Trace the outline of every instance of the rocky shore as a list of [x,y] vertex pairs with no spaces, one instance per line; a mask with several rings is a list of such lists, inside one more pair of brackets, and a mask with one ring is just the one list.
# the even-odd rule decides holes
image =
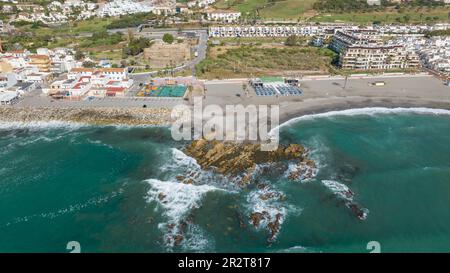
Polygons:
[[290,161],[296,163],[295,171],[288,176],[293,180],[302,176],[304,174],[300,171],[306,166],[315,168],[314,162],[307,158],[307,151],[301,144],[279,145],[277,149],[273,151],[261,151],[261,144],[253,143],[238,143],[232,142],[210,141],[202,139],[191,142],[186,148],[184,152],[195,159],[200,166],[204,169],[208,169],[212,168],[217,172],[232,178],[240,175],[241,179],[237,181],[242,187],[249,183],[258,166],[263,165],[277,165],[278,169],[287,169],[288,165],[283,163]]
[[116,107],[112,108],[105,107],[89,108],[75,108],[45,107],[41,108],[29,107],[0,107],[0,121],[7,122],[36,122],[59,121],[73,122],[86,124],[99,125],[119,124],[120,125],[170,125],[170,116],[171,110],[168,108],[120,108]]
[[[283,176],[292,181],[304,181],[313,178],[316,174],[316,167],[315,162],[308,158],[308,152],[306,148],[299,144],[280,145],[275,151],[261,151],[261,144],[251,143],[243,143],[212,141],[201,139],[192,142],[185,147],[184,153],[195,159],[202,169],[212,171],[228,177],[228,181],[244,189],[257,189],[249,198],[250,203],[256,204],[250,210],[247,217],[248,221],[254,228],[267,230],[267,243],[272,243],[276,238],[280,230],[281,225],[285,218],[286,211],[284,203],[286,196],[272,187],[272,185],[265,178],[273,176],[279,177]],[[180,177],[180,181],[187,183],[193,183],[198,174],[192,173],[187,177]]]

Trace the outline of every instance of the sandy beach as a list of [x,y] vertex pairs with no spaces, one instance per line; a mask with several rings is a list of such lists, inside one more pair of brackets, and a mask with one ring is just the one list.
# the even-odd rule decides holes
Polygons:
[[[248,98],[243,90],[243,84],[246,80],[210,81],[206,82],[207,91],[206,98],[202,101],[204,106],[213,104],[221,106],[238,104],[247,105],[280,105],[280,122],[282,123],[293,118],[308,114],[314,114],[338,110],[372,107],[405,108],[421,107],[450,110],[450,88],[441,81],[429,75],[407,75],[405,76],[373,77],[355,77],[349,78],[346,85],[344,79],[339,77],[302,79],[301,83],[302,95],[298,96],[276,97],[258,97],[251,89]],[[170,112],[174,106],[188,103],[180,99],[136,98],[111,98],[97,99],[90,101],[53,101],[41,95],[26,95],[17,105],[0,107],[0,121],[17,121],[21,122],[44,121],[66,121],[93,124],[159,125],[171,125]],[[385,86],[370,86],[375,81],[385,81]]]
[[[208,90],[205,104],[216,104],[220,105],[233,104],[240,104],[247,105],[251,104],[260,105],[278,104],[280,108],[280,123],[284,122],[293,118],[308,114],[315,114],[332,111],[371,107],[401,108],[412,108],[421,107],[450,110],[450,87],[444,85],[442,81],[428,75],[411,76],[371,77],[349,78],[344,90],[345,80],[341,78],[306,79],[301,81],[301,88],[304,92],[301,96],[277,97],[258,97],[252,91],[247,98],[242,88],[242,82],[230,83],[210,82],[207,86]],[[385,86],[373,86],[369,84],[376,81],[385,81]]]

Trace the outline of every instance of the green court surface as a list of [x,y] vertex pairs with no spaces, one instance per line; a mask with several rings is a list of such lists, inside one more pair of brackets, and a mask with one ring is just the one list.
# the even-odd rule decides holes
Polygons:
[[183,85],[170,85],[166,86],[160,86],[155,89],[157,90],[151,90],[145,89],[145,88],[138,93],[138,96],[143,97],[183,97],[187,89],[187,87]]
[[284,79],[281,77],[274,77],[268,76],[264,76],[260,78],[261,82],[266,83],[283,82],[284,82]]
[[165,86],[159,87],[157,91],[159,91],[157,95],[159,97],[183,97],[185,93],[187,88],[186,86],[178,85],[176,86]]

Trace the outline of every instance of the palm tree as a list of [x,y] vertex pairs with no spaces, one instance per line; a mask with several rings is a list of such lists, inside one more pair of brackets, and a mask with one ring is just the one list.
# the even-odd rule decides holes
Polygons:
[[242,85],[242,89],[243,89],[246,96],[247,98],[248,96],[247,84],[244,82]]
[[192,85],[190,85],[189,84],[188,89],[189,94],[188,95],[191,100],[192,98],[194,89]]
[[350,73],[347,71],[344,70],[341,72],[344,77],[345,77],[345,80],[343,88],[345,91],[348,82],[348,78]]

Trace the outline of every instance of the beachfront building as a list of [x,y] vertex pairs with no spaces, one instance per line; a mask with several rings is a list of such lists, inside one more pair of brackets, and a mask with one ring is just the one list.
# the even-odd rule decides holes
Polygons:
[[102,68],[98,69],[94,68],[86,68],[81,67],[77,68],[72,68],[68,74],[68,79],[76,79],[80,77],[90,77],[96,79],[100,79],[104,78],[110,80],[123,80],[128,79],[128,72],[127,68]]
[[25,50],[18,50],[2,53],[0,55],[0,75],[4,78],[8,79],[6,86],[6,88],[11,88],[20,83],[33,83],[33,89],[36,85],[40,85],[49,81],[52,76],[52,60],[48,55],[38,54],[32,54]]
[[8,88],[14,85],[18,82],[17,79],[17,77],[12,72],[6,73],[2,73],[4,72],[0,73],[0,90]]
[[28,64],[31,66],[35,66],[38,68],[39,72],[50,72],[51,65],[51,61],[49,57],[50,56],[44,55],[35,54],[33,55],[28,56],[29,59]]
[[419,58],[415,52],[407,49],[404,45],[396,44],[386,44],[379,40],[375,36],[365,33],[356,33],[337,31],[332,40],[330,48],[339,54],[339,66],[344,69],[355,70],[376,70],[417,68],[419,65]]
[[32,91],[36,89],[37,86],[36,83],[30,82],[17,82],[16,84],[11,87],[10,87],[6,90],[16,92],[21,96]]
[[0,91],[0,105],[11,105],[17,103],[19,99],[19,95],[17,92],[9,91]]
[[450,75],[450,37],[446,36],[439,37],[434,37],[427,39],[416,39],[413,44],[415,47],[419,56],[422,61],[423,65],[428,68],[433,70],[445,73],[447,76]]
[[207,11],[206,12],[207,20],[211,21],[215,21],[228,23],[237,22],[241,16],[241,12],[234,11],[230,10],[209,10]]
[[102,68],[98,69],[92,68],[73,68],[67,75],[67,79],[63,80],[59,80],[51,83],[48,89],[44,90],[45,93],[55,98],[78,100],[88,96],[93,96],[102,97],[107,96],[114,97],[125,96],[126,92],[133,86],[133,80],[128,77],[128,72],[127,68]]

